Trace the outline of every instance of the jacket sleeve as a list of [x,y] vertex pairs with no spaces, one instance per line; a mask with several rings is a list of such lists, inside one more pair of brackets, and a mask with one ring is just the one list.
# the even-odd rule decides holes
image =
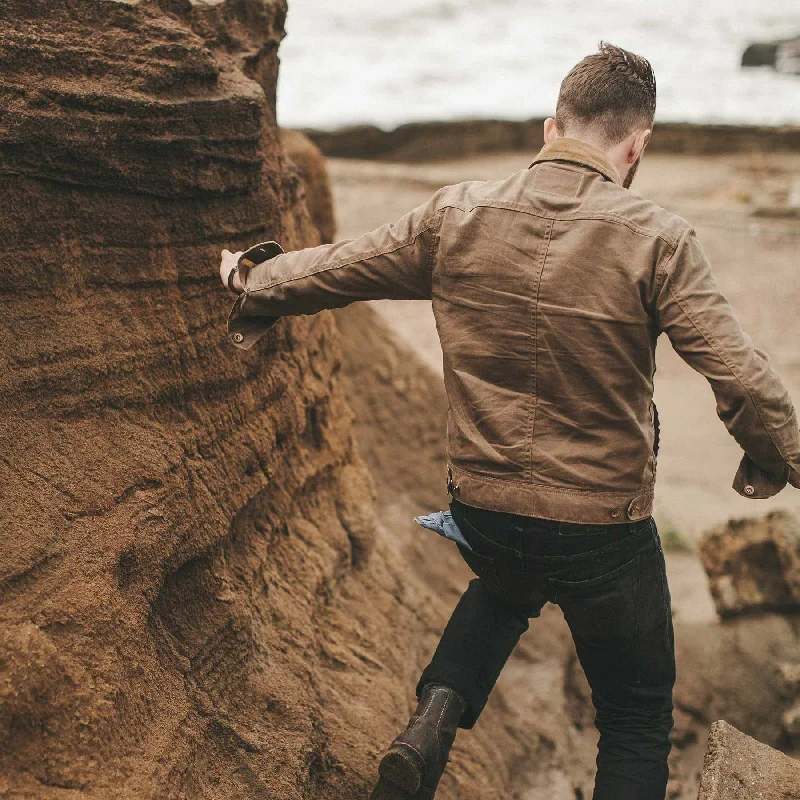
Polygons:
[[667,333],[677,353],[692,367],[707,378],[714,392],[718,416],[745,452],[732,486],[743,496],[761,498],[772,496],[785,486],[791,470],[800,471],[800,435],[796,413],[787,390],[771,366],[768,355],[756,347],[748,335],[743,332],[730,305],[718,288],[708,260],[693,230],[688,228],[682,236],[659,279],[661,283],[656,299],[656,311],[659,328]]
[[426,203],[414,209],[395,223],[385,225],[358,238],[282,254],[251,269],[244,279],[244,291],[237,299],[228,318],[228,333],[234,344],[241,349],[248,349],[283,315],[316,314],[319,310],[345,306],[355,301],[378,299],[430,299],[437,237],[443,214],[439,202],[443,189]]

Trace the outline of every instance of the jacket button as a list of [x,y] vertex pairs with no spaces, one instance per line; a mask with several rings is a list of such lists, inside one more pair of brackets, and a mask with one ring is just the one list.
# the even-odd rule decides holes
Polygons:
[[744,493],[748,496],[752,496],[755,492],[755,490],[753,486],[748,484],[744,486]]
[[619,517],[620,513],[620,509],[616,507],[612,508],[610,513],[613,518],[615,518]]
[[235,333],[233,337],[234,341],[238,343],[242,342],[244,338],[243,334],[239,333]]

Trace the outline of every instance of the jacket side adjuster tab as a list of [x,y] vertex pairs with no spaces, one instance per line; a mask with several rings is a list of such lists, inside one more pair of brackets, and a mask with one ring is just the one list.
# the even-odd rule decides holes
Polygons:
[[630,520],[636,520],[643,519],[646,515],[643,510],[647,507],[644,496],[638,496],[631,501],[627,509],[627,515]]

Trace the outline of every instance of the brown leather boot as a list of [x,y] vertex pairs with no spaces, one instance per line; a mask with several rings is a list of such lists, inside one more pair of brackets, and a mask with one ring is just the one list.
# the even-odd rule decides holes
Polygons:
[[448,762],[448,755],[456,734],[459,721],[467,706],[461,695],[445,685],[428,684],[424,688],[417,707],[405,731],[396,737],[379,766],[380,781],[370,800],[433,800],[440,779]]

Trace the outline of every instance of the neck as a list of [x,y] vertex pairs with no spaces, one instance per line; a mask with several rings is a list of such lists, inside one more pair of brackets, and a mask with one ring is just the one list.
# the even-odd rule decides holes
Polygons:
[[564,133],[560,138],[564,138],[575,139],[590,145],[600,150],[610,157],[612,150],[616,147],[613,145],[609,145],[607,141],[604,137],[600,136],[588,129],[580,129],[578,130],[570,130]]

